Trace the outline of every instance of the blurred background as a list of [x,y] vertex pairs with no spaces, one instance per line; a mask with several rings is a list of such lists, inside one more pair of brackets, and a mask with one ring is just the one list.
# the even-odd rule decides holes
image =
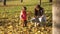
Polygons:
[[[0,34],[52,34],[52,2],[49,0],[23,0],[21,3],[21,0],[0,0]],[[20,17],[19,19],[21,8],[22,10],[22,6],[26,6],[27,7],[27,11],[30,12],[30,17],[28,18],[32,18],[34,15],[34,9],[37,4],[40,4],[41,2],[41,6],[44,8],[46,17],[47,19],[46,26],[44,27],[35,27],[31,26],[35,24],[29,22],[28,25],[30,27],[24,27],[26,28],[21,27],[20,22]],[[28,16],[29,16],[29,15],[28,14]]]

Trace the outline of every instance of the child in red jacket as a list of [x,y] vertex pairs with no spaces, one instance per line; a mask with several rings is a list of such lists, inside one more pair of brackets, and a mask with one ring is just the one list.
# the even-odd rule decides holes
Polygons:
[[27,26],[27,13],[26,12],[27,8],[25,7],[23,7],[21,13],[20,12],[20,17],[23,21],[23,27],[26,26]]

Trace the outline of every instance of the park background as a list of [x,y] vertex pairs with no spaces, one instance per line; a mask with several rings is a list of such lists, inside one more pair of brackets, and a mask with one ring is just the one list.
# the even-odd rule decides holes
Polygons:
[[[21,27],[19,23],[20,23],[20,19],[19,19],[21,8],[22,10],[22,6],[26,6],[27,7],[27,11],[30,12],[31,12],[30,17],[33,17],[34,15],[34,9],[37,4],[40,4],[40,0],[23,0],[22,4],[20,0],[7,0],[6,2],[6,6],[3,5],[3,1],[0,2],[0,34],[52,34],[52,3],[48,1],[50,0],[41,0],[41,6],[44,8],[46,17],[47,18],[46,27],[45,28],[43,27],[33,27],[32,24],[34,23],[28,23],[28,26],[30,27],[24,27],[26,28]],[[29,16],[29,15],[28,14],[28,16]]]

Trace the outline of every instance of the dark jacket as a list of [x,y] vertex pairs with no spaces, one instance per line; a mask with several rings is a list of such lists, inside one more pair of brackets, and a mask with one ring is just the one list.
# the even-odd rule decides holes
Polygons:
[[36,11],[36,7],[35,10],[35,16],[42,16],[44,12],[43,8],[41,6],[38,11],[37,9]]

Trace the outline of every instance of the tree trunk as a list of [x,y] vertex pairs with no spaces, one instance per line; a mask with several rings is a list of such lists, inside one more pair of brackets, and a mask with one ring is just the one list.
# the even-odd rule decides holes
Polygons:
[[41,0],[40,1],[40,7],[41,5]]
[[49,0],[49,2],[52,2],[52,0]]
[[53,21],[53,25],[52,32],[53,30],[52,34],[60,34],[60,0],[53,0],[53,6],[52,11]]
[[6,5],[6,0],[4,0],[4,5]]
[[21,4],[23,1],[24,0],[21,0]]

